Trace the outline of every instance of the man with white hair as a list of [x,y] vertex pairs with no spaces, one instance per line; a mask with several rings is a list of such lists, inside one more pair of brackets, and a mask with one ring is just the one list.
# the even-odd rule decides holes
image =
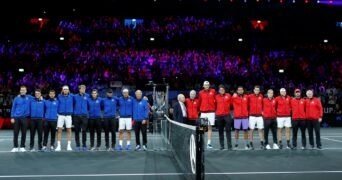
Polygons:
[[199,104],[201,115],[200,117],[203,118],[207,118],[209,122],[208,127],[208,133],[207,148],[210,149],[212,148],[211,141],[212,131],[212,127],[215,123],[215,108],[216,110],[215,101],[216,92],[214,89],[210,88],[210,84],[209,81],[205,81],[203,84],[203,88],[205,88],[199,92]]
[[309,142],[311,146],[311,148],[314,148],[313,129],[315,130],[316,142],[317,147],[318,149],[322,149],[322,147],[320,135],[320,122],[322,122],[323,110],[321,102],[318,98],[313,97],[313,90],[309,90],[306,92],[307,98],[305,104],[306,115],[308,132],[309,136]]
[[278,144],[280,149],[282,149],[283,145],[282,144],[282,130],[285,126],[285,128],[286,134],[285,132],[287,143],[287,147],[285,148],[289,149],[291,148],[290,141],[291,121],[291,103],[290,105],[291,100],[290,95],[289,97],[286,93],[286,89],[285,88],[281,88],[280,91],[280,96],[276,97],[276,102],[277,116],[278,136]]
[[127,139],[126,150],[130,151],[132,149],[131,146],[131,132],[132,126],[133,106],[133,99],[130,95],[129,97],[129,90],[126,88],[122,90],[122,94],[123,96],[119,98],[118,102],[120,107],[119,110],[119,144],[117,148],[118,152],[119,151],[123,150],[123,138],[124,130],[126,130],[127,134]]
[[72,151],[71,144],[72,132],[71,128],[72,124],[72,119],[71,115],[73,114],[73,96],[74,95],[70,94],[69,87],[65,84],[62,88],[62,93],[58,95],[58,113],[57,126],[58,130],[57,139],[57,146],[55,150],[56,151],[61,151],[61,140],[62,132],[64,124],[65,124],[67,131],[67,140],[68,142],[67,147],[67,151]]
[[182,94],[178,94],[177,98],[178,102],[174,105],[174,109],[173,116],[174,120],[178,122],[185,123],[187,122],[187,111],[184,103],[185,101],[185,96]]
[[143,99],[142,92],[141,90],[137,90],[135,93],[136,97],[136,99],[134,99],[133,106],[133,112],[134,126],[136,141],[136,150],[140,150],[141,149],[140,138],[140,130],[142,134],[143,143],[143,147],[142,145],[143,150],[147,150],[147,127],[148,121],[149,109],[147,100]]
[[190,94],[190,98],[187,98],[185,101],[185,103],[187,111],[188,119],[187,124],[192,125],[196,125],[196,122],[199,116],[199,108],[198,99],[196,99],[196,92],[195,90],[191,90],[189,96]]

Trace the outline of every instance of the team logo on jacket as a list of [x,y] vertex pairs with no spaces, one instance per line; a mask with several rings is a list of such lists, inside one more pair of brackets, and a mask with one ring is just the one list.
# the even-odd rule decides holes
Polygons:
[[244,98],[242,99],[246,101],[248,99]]
[[113,102],[114,100],[115,99],[110,100]]
[[259,101],[260,100],[263,98],[259,97]]
[[196,102],[193,103],[196,104]]
[[56,105],[56,102],[51,103],[54,105]]
[[303,104],[303,101],[299,102],[302,104]]
[[273,99],[272,103],[275,104],[276,103]]
[[96,99],[96,103],[99,103],[98,99],[97,101]]
[[84,100],[87,100],[87,97],[84,97]]

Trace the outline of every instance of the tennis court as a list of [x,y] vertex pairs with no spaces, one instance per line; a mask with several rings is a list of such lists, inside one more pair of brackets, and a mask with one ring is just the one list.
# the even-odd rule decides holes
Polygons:
[[[188,174],[183,172],[173,157],[173,154],[168,150],[163,148],[162,136],[154,134],[148,134],[148,151],[114,152],[108,152],[104,151],[96,152],[36,152],[14,153],[9,152],[12,147],[12,130],[0,130],[0,163],[0,178],[9,179],[110,179],[125,179],[129,180],[148,179],[186,179]],[[333,128],[325,129],[321,128],[323,150],[259,150],[256,134],[254,142],[256,150],[251,151],[241,149],[244,147],[242,140],[240,143],[240,149],[232,151],[214,149],[219,147],[218,142],[218,133],[214,131],[213,142],[213,150],[205,151],[205,179],[212,179],[299,179],[303,180],[308,179],[341,179],[342,175],[342,128]],[[28,146],[29,141],[25,142]],[[65,133],[62,137],[66,137]],[[66,142],[65,138],[62,142]],[[62,147],[66,147],[65,143]],[[29,139],[29,132],[27,139]]]

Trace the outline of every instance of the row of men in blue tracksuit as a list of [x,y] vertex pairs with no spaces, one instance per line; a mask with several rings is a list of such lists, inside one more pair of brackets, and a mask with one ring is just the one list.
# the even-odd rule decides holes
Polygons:
[[[14,125],[14,152],[19,151],[25,151],[25,146],[26,122],[28,117],[30,117],[31,137],[30,149],[32,150],[34,145],[34,135],[37,128],[38,134],[38,149],[46,148],[48,132],[51,131],[51,144],[50,148],[54,148],[54,137],[53,128],[57,126],[60,132],[65,123],[68,133],[68,145],[67,150],[71,150],[71,123],[72,121],[78,125],[75,129],[76,150],[80,150],[79,133],[82,127],[82,133],[83,149],[86,148],[86,130],[89,118],[89,126],[96,121],[100,121],[102,118],[110,123],[106,123],[104,128],[106,133],[106,149],[114,148],[115,144],[115,118],[118,110],[119,119],[124,118],[134,119],[136,123],[143,122],[145,126],[149,115],[148,102],[141,97],[141,90],[140,97],[134,98],[128,95],[128,89],[124,90],[123,96],[119,98],[113,97],[111,89],[107,90],[107,97],[103,98],[98,97],[97,89],[92,90],[91,96],[85,93],[85,85],[80,85],[78,94],[70,94],[68,86],[63,86],[62,91],[56,98],[53,90],[49,92],[49,97],[46,101],[42,98],[40,90],[35,90],[35,97],[26,94],[26,87],[22,86],[20,89],[20,94],[14,99],[11,114],[11,120]],[[131,130],[131,126],[119,122],[119,126],[120,134],[123,129]],[[20,148],[18,148],[18,140],[19,128],[22,132],[22,136]],[[41,128],[43,119],[45,119],[44,128],[44,142],[42,145],[42,132]],[[59,134],[56,151],[61,150],[60,143],[61,135]],[[112,146],[109,145],[109,131],[112,132]],[[94,145],[94,135],[91,134],[91,149]],[[101,142],[98,135],[98,148]],[[120,139],[120,144],[122,147],[122,139]],[[76,122],[79,118],[80,122]],[[99,125],[95,122],[95,126]],[[97,134],[102,132],[97,131]],[[98,130],[100,128],[94,127]]]

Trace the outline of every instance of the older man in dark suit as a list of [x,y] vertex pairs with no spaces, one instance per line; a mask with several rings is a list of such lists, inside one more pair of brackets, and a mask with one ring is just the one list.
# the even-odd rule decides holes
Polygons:
[[185,100],[185,96],[182,94],[180,94],[177,96],[178,102],[174,104],[174,110],[173,114],[174,120],[178,122],[185,123],[187,119],[187,116],[185,104],[184,105]]

